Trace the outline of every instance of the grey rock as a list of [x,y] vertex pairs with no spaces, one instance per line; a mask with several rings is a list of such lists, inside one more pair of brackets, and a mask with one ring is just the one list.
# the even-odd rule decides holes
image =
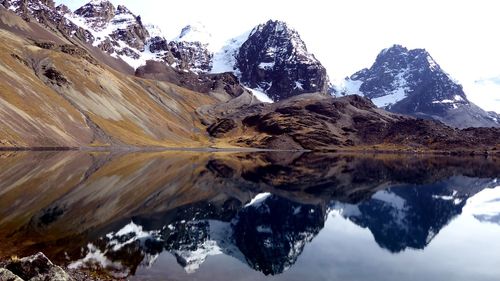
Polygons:
[[25,280],[34,281],[66,281],[73,280],[62,268],[58,266],[53,264],[43,253],[37,253],[37,254],[17,260],[13,260],[7,263],[6,268],[7,269],[21,278]]
[[0,268],[0,281],[24,281],[20,277],[14,274],[10,271],[6,269],[2,268]]

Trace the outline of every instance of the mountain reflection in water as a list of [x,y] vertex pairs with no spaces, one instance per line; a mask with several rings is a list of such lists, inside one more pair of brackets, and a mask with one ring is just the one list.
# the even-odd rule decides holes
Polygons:
[[165,260],[164,254],[170,254],[187,275],[198,272],[209,257],[228,256],[265,275],[278,276],[293,268],[307,244],[314,240],[332,217],[339,217],[371,232],[378,247],[396,255],[411,249],[424,249],[439,235],[440,231],[469,206],[475,219],[484,223],[500,223],[498,176],[500,172],[500,159],[381,155],[349,155],[306,153],[212,153],[173,152],[157,153],[22,152],[0,153],[0,257],[25,256],[41,251],[55,262],[73,268],[98,268],[116,277],[156,278],[148,269]]

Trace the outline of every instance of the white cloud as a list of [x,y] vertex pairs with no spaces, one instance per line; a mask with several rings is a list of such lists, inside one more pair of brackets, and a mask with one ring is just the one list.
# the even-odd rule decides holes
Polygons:
[[[223,0],[212,1],[200,0],[166,1],[142,0],[110,0],[116,4],[124,4],[137,14],[141,15],[145,22],[157,24],[171,37],[177,36],[182,27],[192,22],[201,21],[211,30],[213,35],[228,38],[235,36],[269,19],[277,19],[285,21],[298,30],[308,47],[327,68],[331,77],[335,82],[363,68],[370,66],[380,50],[396,43],[412,48],[426,48],[443,68],[454,78],[464,84],[470,84],[482,77],[491,77],[500,75],[500,41],[497,37],[500,18],[497,14],[498,4],[496,0],[456,1],[422,0],[418,1],[396,0],[310,0],[306,1],[290,0],[261,0],[245,1]],[[72,0],[59,0],[74,9],[88,1]],[[469,94],[473,101],[480,93]]]

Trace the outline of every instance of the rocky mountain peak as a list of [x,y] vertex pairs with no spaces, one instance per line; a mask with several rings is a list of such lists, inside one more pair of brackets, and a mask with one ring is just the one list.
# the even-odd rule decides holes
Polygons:
[[61,4],[56,7],[56,11],[62,15],[64,15],[68,14],[72,12],[70,8],[67,6],[63,4]]
[[256,27],[251,33],[249,37],[262,37],[262,43],[267,46],[267,51],[266,55],[273,55],[275,51],[272,49],[278,47],[287,47],[285,48],[277,48],[276,51],[284,53],[289,53],[302,61],[313,63],[317,61],[313,55],[308,52],[305,44],[296,30],[289,27],[285,22],[274,20],[269,20],[269,21]]
[[84,18],[85,18],[92,28],[97,30],[102,29],[109,23],[111,19],[115,16],[116,10],[115,6],[111,2],[104,0],[93,0],[78,9],[73,13]]
[[[360,71],[347,78],[344,91],[350,94],[360,94],[369,98],[378,106],[394,112],[428,118],[438,119],[452,126],[464,127],[471,126],[496,126],[487,113],[474,106],[467,98],[461,85],[456,82],[448,75],[425,49],[408,49],[400,45],[395,45],[389,48],[382,50],[371,67]],[[466,120],[458,116],[467,116]]]
[[241,80],[250,87],[259,89],[266,93],[275,101],[303,93],[314,92],[327,92],[329,83],[325,68],[321,64],[312,54],[307,51],[307,47],[300,37],[297,31],[289,27],[284,22],[271,20],[258,26],[250,33],[248,38],[241,47],[236,57],[236,66],[241,73]]
[[120,14],[132,14],[131,12],[126,6],[122,5],[118,5],[116,9],[116,13],[117,15]]

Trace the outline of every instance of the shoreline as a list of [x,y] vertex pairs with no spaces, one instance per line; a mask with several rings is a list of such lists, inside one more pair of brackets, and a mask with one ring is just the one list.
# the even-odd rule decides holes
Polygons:
[[284,152],[321,153],[354,154],[389,154],[412,155],[433,155],[456,156],[500,156],[500,150],[495,148],[491,149],[461,149],[439,150],[410,148],[406,147],[382,148],[361,146],[347,149],[339,148],[311,150],[309,149],[271,149],[259,148],[237,147],[158,147],[154,146],[148,147],[124,146],[81,147],[42,147],[0,147],[0,152],[63,152],[70,151],[93,152],[127,152],[131,153],[138,152],[165,152],[169,151],[190,152],[213,153],[222,153],[227,152],[231,153],[248,152]]

